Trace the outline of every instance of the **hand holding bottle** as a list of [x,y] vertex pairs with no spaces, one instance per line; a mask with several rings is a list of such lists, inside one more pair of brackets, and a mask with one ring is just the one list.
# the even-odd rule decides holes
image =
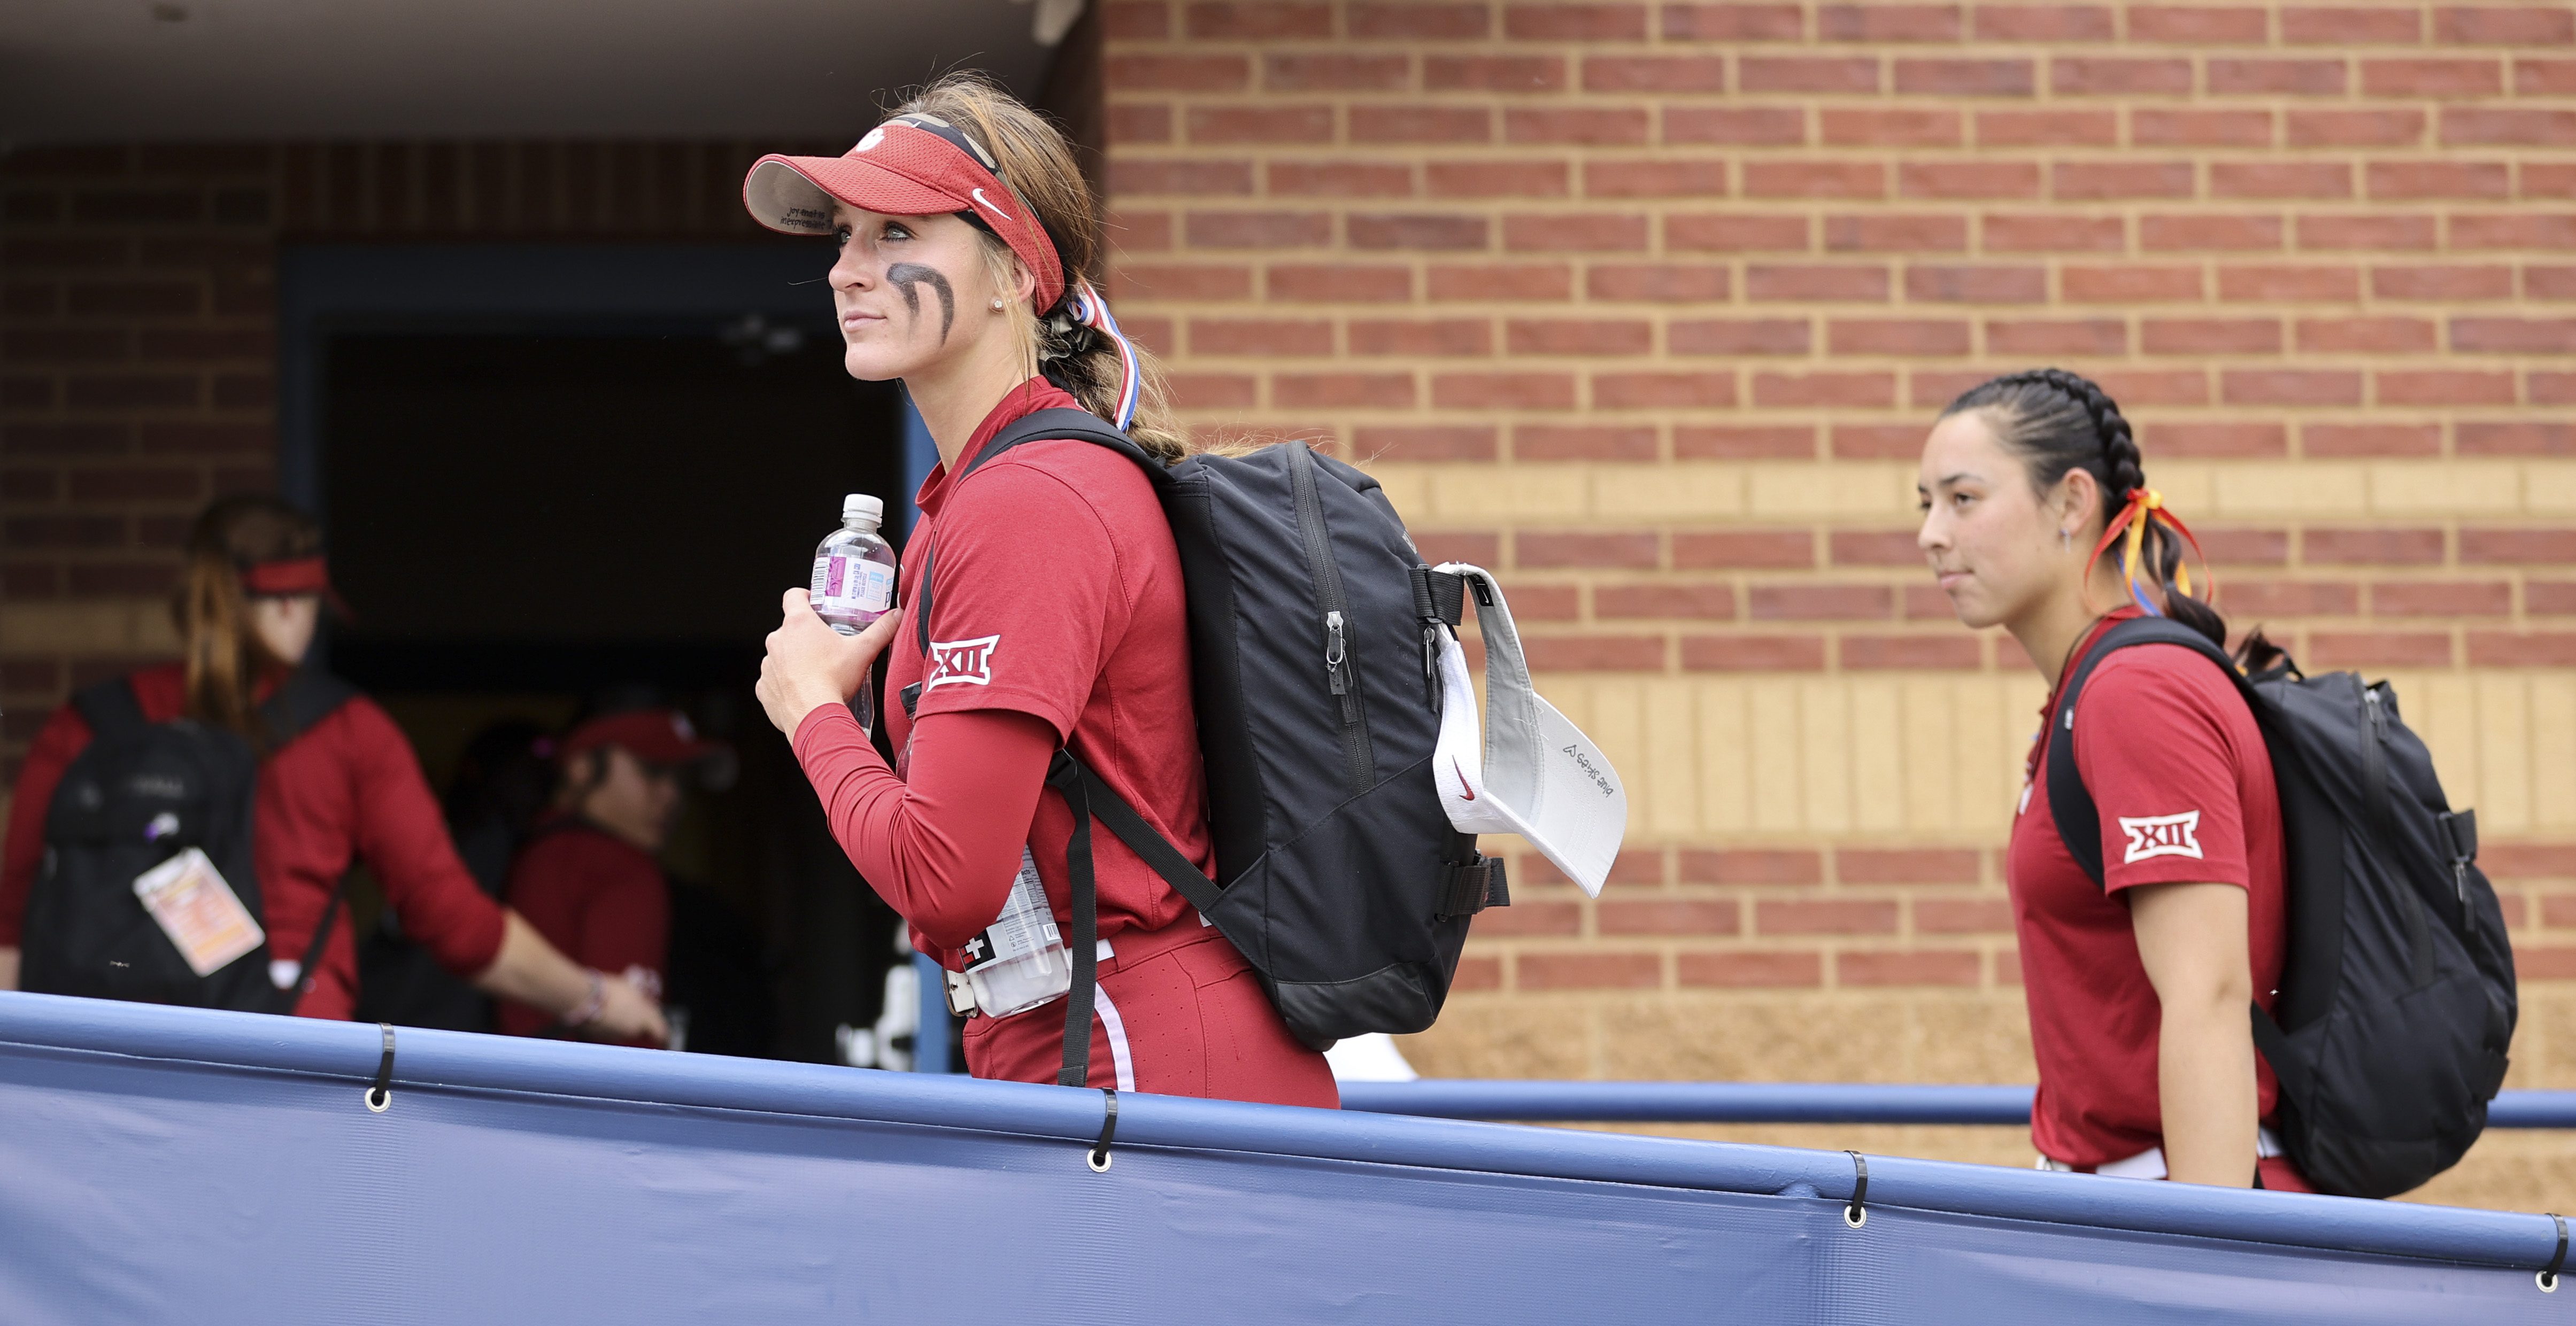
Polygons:
[[888,611],[854,636],[843,636],[814,611],[808,590],[794,587],[782,596],[782,624],[765,638],[766,651],[755,693],[772,723],[791,738],[805,717],[822,705],[845,703],[867,685],[870,668],[896,632],[902,615]]
[[[817,545],[808,596],[813,611],[841,636],[855,636],[892,609],[898,571],[895,554],[879,533],[883,515],[883,501],[871,495],[853,493],[842,499],[842,525]],[[854,715],[863,728],[874,729],[873,697],[864,683],[849,697]]]

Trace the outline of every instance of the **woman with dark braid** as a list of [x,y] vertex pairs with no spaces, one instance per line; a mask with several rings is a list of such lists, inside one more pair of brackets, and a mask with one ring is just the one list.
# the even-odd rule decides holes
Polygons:
[[[2227,677],[2191,649],[2147,643],[2107,654],[2085,683],[2070,725],[2076,764],[2100,812],[2102,877],[2098,884],[2066,849],[2044,792],[2059,688],[2111,624],[2144,614],[2166,615],[2225,645],[2226,623],[2193,589],[2185,528],[2149,486],[2130,426],[2098,385],[2054,368],[1998,377],[1958,397],[1931,430],[1921,459],[1919,546],[1965,625],[2008,629],[2052,686],[2027,766],[2006,864],[2039,1078],[2032,1130],[2043,1168],[2222,1185],[2309,1190],[2267,1129],[2278,1087],[2254,1050],[2248,1002],[2270,1008],[2285,960],[2284,832],[2271,764],[2256,720]],[[2250,656],[2274,653],[2257,633],[2244,646]]]

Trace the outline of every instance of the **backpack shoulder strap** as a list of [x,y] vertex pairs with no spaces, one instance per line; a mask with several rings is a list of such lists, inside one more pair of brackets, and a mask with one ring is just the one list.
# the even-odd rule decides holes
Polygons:
[[[272,754],[361,694],[356,687],[315,667],[294,670],[259,710]],[[355,871],[345,871],[332,890],[314,930],[295,967],[294,979],[276,991],[272,1012],[290,1015],[318,981],[317,967],[327,949]]]
[[273,750],[284,746],[361,694],[356,687],[318,668],[298,668],[261,707],[260,716]]
[[1154,476],[1161,476],[1165,467],[1149,455],[1126,434],[1087,410],[1055,408],[1035,411],[1002,429],[955,476],[959,481],[1003,453],[1026,442],[1046,440],[1079,440],[1098,444],[1128,457]]
[[2143,617],[2115,624],[2076,664],[2064,683],[2047,740],[2046,773],[2048,803],[2061,838],[2070,854],[2098,886],[2105,882],[2098,809],[2083,781],[2075,756],[2074,731],[2075,715],[2083,686],[2099,663],[2118,650],[2145,644],[2171,644],[2186,647],[2215,663],[2242,690],[2245,683],[2224,650],[2190,627],[2169,618]]
[[151,725],[129,678],[119,677],[84,688],[73,696],[73,705],[92,731],[93,741],[133,734]]
[[1097,899],[1091,825],[1095,818],[1134,851],[1205,918],[1214,913],[1220,898],[1218,888],[1069,750],[1059,749],[1052,759],[1045,783],[1062,795],[1074,820],[1066,854],[1072,932],[1067,941],[1074,968],[1068,992],[1064,1055],[1058,1084],[1079,1087],[1087,1084],[1091,1025],[1097,989]]
[[[959,470],[953,482],[960,482],[978,468],[1003,453],[1025,443],[1044,440],[1077,440],[1095,443],[1126,456],[1159,482],[1169,480],[1168,469],[1134,442],[1129,436],[1095,415],[1080,409],[1052,408],[1033,412],[1005,427]],[[920,552],[921,575],[918,582],[916,622],[917,647],[923,658],[929,656],[935,550],[932,539],[925,537]],[[907,696],[908,713],[913,699]]]

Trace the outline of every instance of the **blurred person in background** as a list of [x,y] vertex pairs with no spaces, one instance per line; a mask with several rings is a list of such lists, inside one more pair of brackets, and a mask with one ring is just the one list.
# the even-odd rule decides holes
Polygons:
[[[773,1052],[772,961],[754,930],[727,898],[670,870],[661,859],[692,785],[714,793],[728,789],[735,774],[735,755],[727,744],[700,738],[682,710],[658,704],[619,711],[649,691],[631,688],[600,708],[609,711],[576,724],[552,762],[563,780],[549,807],[535,818],[508,873],[508,896],[544,934],[585,963],[628,973],[638,984],[658,990],[672,1029],[669,1047],[703,1053],[760,1056]],[[503,1006],[500,1028],[518,1035],[550,1032],[533,1010]]]
[[[362,696],[351,698],[271,750],[259,707],[294,674],[312,645],[328,583],[319,524],[274,497],[242,496],[217,501],[193,523],[176,608],[184,661],[137,671],[126,679],[144,720],[157,725],[184,720],[239,734],[259,756],[252,825],[256,882],[269,951],[280,958],[303,953],[328,918],[331,927],[309,970],[287,971],[279,989],[294,989],[292,1012],[318,1018],[349,1018],[356,997],[356,947],[346,913],[337,909],[337,886],[354,864],[365,863],[406,932],[447,968],[486,992],[517,1000],[587,1034],[657,1041],[666,1034],[662,1015],[647,994],[625,980],[575,965],[517,914],[485,895],[459,859],[408,741],[381,707]],[[18,985],[24,925],[46,854],[47,815],[63,776],[93,738],[79,709],[66,705],[39,731],[21,771],[0,862],[0,988]]]
[[[2286,854],[2281,806],[2263,733],[2235,685],[2195,651],[2164,642],[2112,652],[2089,678],[2072,718],[2076,764],[2101,813],[2103,878],[2098,884],[2068,851],[2051,811],[2046,760],[2064,678],[2112,623],[2150,613],[2171,617],[2225,648],[2226,622],[2192,591],[2184,528],[2147,484],[2141,452],[2115,402],[2092,381],[2046,368],[1999,377],[1958,397],[1932,429],[1921,457],[1919,546],[1964,625],[2008,629],[2051,687],[2011,830],[2006,865],[2039,1080],[2031,1127],[2043,1168],[2238,1187],[2311,1191],[2268,1128],[2279,1095],[2275,1076],[2254,1050],[2249,1002],[2271,1012],[2286,959]],[[2188,824],[2192,830],[2144,846],[2121,823]],[[2278,654],[2256,631],[2238,652],[2257,671]]]
[[[510,867],[506,897],[547,938],[585,965],[622,974],[638,988],[660,998],[669,964],[672,890],[659,861],[681,807],[683,778],[729,759],[727,747],[699,739],[687,716],[675,708],[653,707],[606,714],[583,721],[565,737],[556,756],[561,780],[550,811],[532,827]],[[500,1030],[517,1035],[552,1035],[556,1026],[540,1009],[504,1002],[497,1017]]]

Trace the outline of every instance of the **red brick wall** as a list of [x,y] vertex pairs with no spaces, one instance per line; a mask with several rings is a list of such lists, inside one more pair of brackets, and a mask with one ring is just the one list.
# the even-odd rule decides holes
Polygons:
[[[1373,465],[1427,547],[1503,571],[1545,687],[1612,749],[1637,801],[1619,877],[1597,903],[1540,882],[1480,928],[1462,979],[1476,991],[1421,1051],[1444,1066],[1509,1073],[2025,1076],[2012,945],[1996,858],[2041,684],[2010,641],[1959,629],[1912,550],[1911,460],[1937,407],[1991,372],[2053,362],[2098,376],[2137,421],[2153,479],[2206,536],[2236,620],[2265,623],[2313,665],[2393,669],[2458,801],[2479,806],[2531,978],[2576,976],[2576,345],[2576,9],[2564,4],[1248,3],[1111,0],[1104,18],[1121,316],[1166,353],[1186,414],[1207,429],[1318,437]],[[1931,998],[1976,1026],[1973,1053],[1899,1035]],[[1741,1012],[1754,991],[1823,1031],[1801,1037]]]

